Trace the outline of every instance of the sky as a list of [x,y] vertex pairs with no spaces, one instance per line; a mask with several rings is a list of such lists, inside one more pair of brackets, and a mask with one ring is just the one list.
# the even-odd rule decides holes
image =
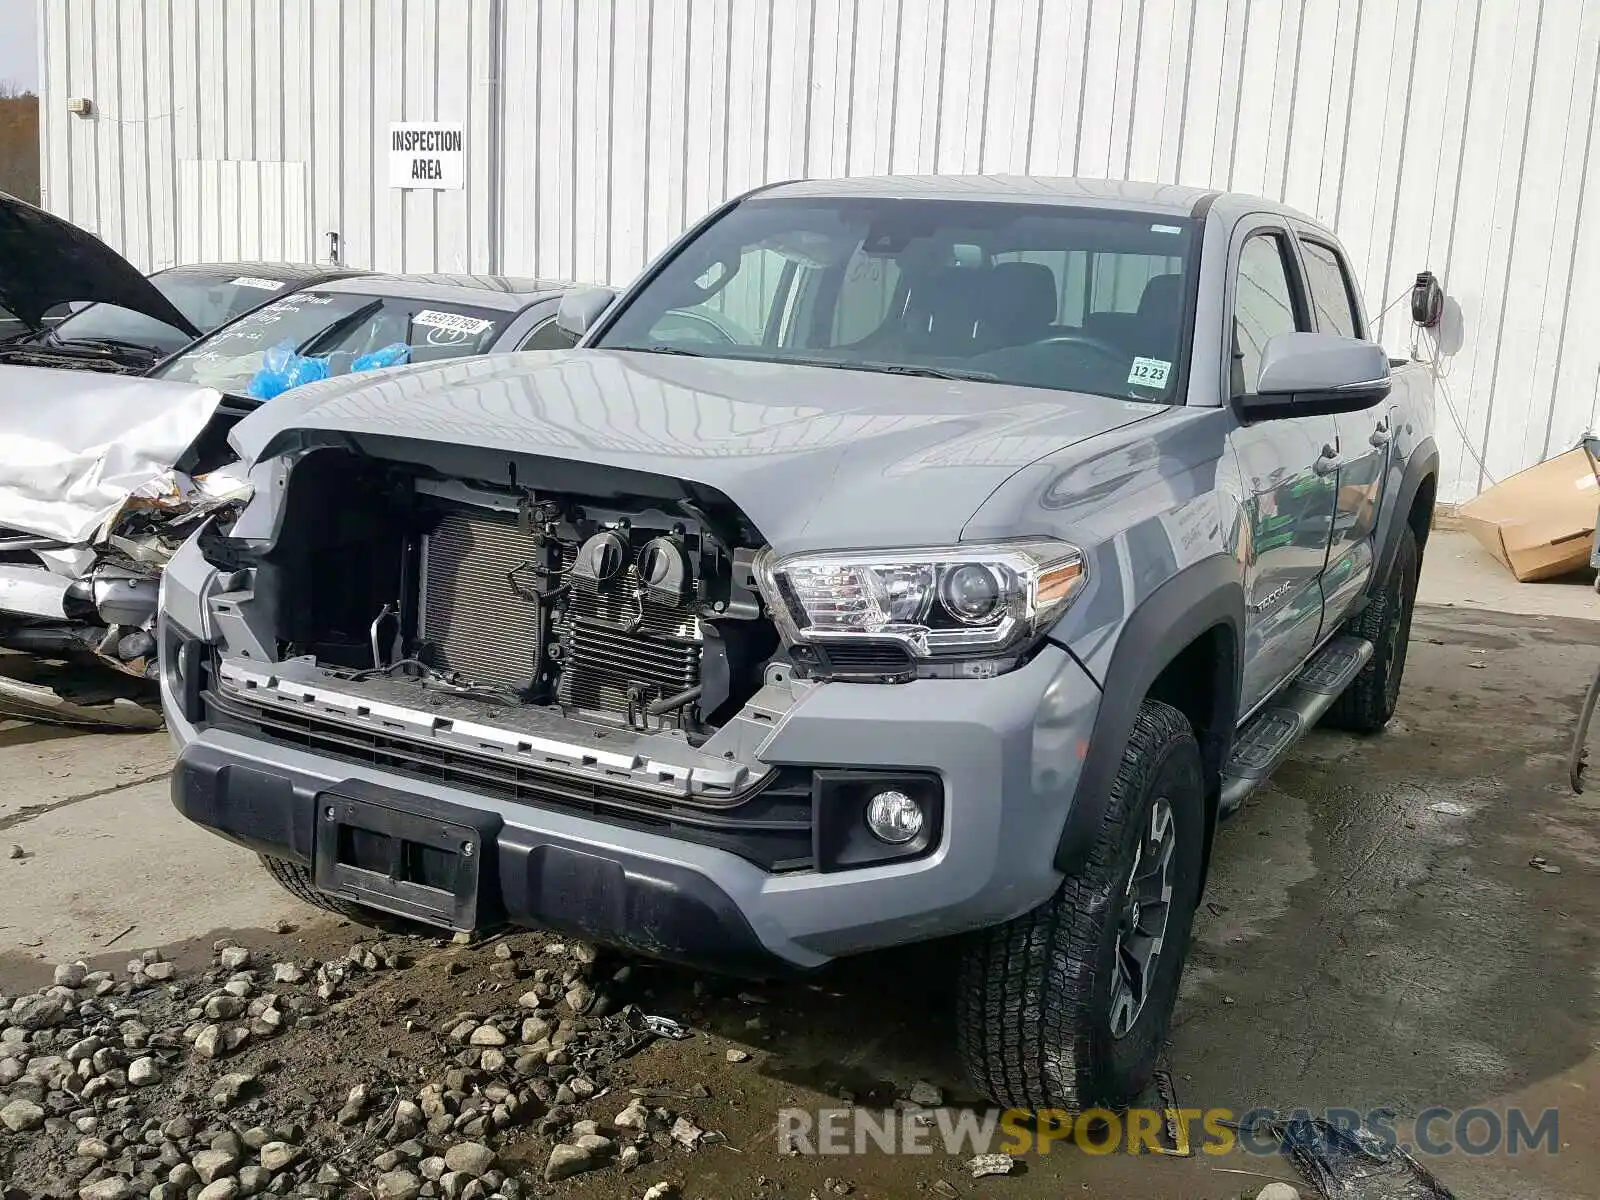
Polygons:
[[37,11],[39,0],[0,0],[0,81],[23,88],[36,90],[39,84],[38,72]]

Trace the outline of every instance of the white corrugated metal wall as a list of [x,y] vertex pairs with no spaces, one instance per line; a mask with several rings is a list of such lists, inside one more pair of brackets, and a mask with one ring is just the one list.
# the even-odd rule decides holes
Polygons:
[[[44,0],[45,201],[151,267],[173,261],[181,250],[321,254],[327,230],[341,234],[345,260],[399,270],[491,269],[620,282],[717,200],[767,180],[792,176],[921,171],[1074,174],[1209,184],[1280,197],[1336,226],[1352,253],[1374,312],[1428,266],[1441,276],[1454,304],[1444,343],[1443,499],[1454,500],[1570,444],[1593,421],[1600,387],[1600,341],[1587,324],[1600,293],[1600,188],[1589,188],[1600,40],[1600,4],[1569,0],[289,0]],[[468,183],[463,192],[398,192],[387,188],[382,138],[391,120],[459,121],[467,127]],[[304,164],[303,191],[290,168],[258,168],[256,193],[183,188],[181,181],[239,160]],[[1393,350],[1411,347],[1402,304],[1381,325]],[[65,100],[79,94],[96,100],[95,119],[69,117]]]

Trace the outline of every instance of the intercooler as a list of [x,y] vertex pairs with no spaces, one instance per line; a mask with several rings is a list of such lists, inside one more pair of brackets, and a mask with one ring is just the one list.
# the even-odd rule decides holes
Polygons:
[[[560,574],[543,578],[553,619],[541,627],[539,605],[527,595],[541,581],[528,565],[544,561],[546,542],[536,533],[523,530],[515,517],[485,509],[452,508],[423,542],[419,630],[432,665],[457,672],[475,683],[522,689],[533,686],[535,670],[551,672],[555,699],[564,709],[609,715],[649,729],[678,723],[645,711],[652,702],[679,695],[700,684],[702,640],[698,620],[691,606],[668,607],[640,597],[635,566],[630,564],[613,589],[596,594],[570,585],[568,574],[579,550],[576,541],[559,544]],[[547,640],[542,660],[538,649],[541,636]]]

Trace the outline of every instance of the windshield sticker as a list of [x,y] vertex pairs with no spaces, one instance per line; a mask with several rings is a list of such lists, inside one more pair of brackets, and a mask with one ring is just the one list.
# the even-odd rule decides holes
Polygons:
[[231,286],[252,288],[260,290],[273,291],[281,290],[284,285],[282,281],[256,277],[240,276],[229,281]]
[[1156,233],[1176,235],[1182,233],[1182,228],[1178,226],[1166,224],[1153,224],[1151,227],[1151,232]]
[[413,325],[442,331],[467,337],[473,337],[481,334],[493,326],[490,320],[453,313],[431,310],[421,310],[412,319]]
[[1127,380],[1127,384],[1151,388],[1159,388],[1165,386],[1171,369],[1170,361],[1135,356]]

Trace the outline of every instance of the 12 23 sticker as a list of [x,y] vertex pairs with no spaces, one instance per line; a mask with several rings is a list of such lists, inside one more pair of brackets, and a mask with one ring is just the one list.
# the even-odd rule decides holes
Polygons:
[[1160,388],[1165,386],[1171,369],[1171,364],[1164,360],[1142,357],[1134,357],[1127,379],[1127,384],[1149,388]]

